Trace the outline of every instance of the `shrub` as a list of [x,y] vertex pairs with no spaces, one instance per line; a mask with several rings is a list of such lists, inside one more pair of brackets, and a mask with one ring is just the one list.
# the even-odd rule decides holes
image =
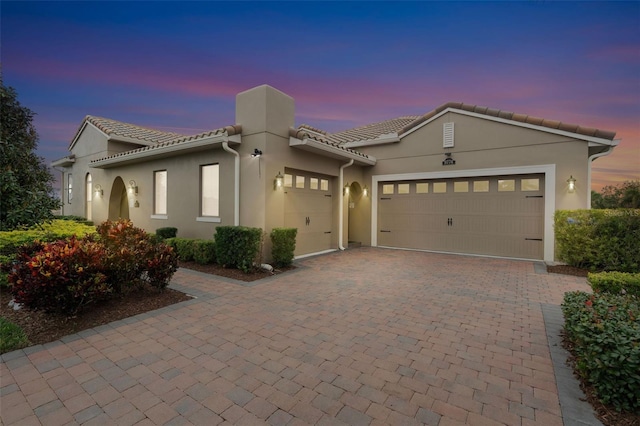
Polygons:
[[47,223],[24,230],[4,231],[0,233],[0,255],[13,256],[19,247],[37,240],[45,242],[51,242],[68,238],[74,235],[81,237],[97,232],[95,226],[90,226],[73,221],[57,219]]
[[640,409],[640,333],[640,304],[636,298],[627,296],[611,294],[590,294],[583,292],[571,292],[565,294],[562,308],[565,319],[565,332],[572,344],[578,372],[593,386],[599,399],[605,404],[611,404],[616,410],[633,412]]
[[164,228],[160,228],[156,229],[156,235],[161,239],[175,238],[177,234],[178,229],[175,227],[162,227]]
[[214,240],[194,240],[193,247],[193,253],[194,261],[199,264],[211,264],[216,262],[216,246]]
[[297,228],[274,228],[271,232],[270,236],[272,243],[272,256],[275,266],[283,267],[291,265],[294,258],[294,256],[297,232]]
[[589,269],[591,271],[607,271],[640,272],[640,244],[636,243],[640,240],[640,209],[618,209],[614,210],[591,210],[555,211],[555,233],[558,259],[572,266]]
[[43,244],[41,249],[34,253],[26,246],[18,254],[17,259],[8,275],[8,279],[15,301],[31,309],[42,309],[48,312],[72,314],[89,304],[108,297],[111,290],[104,273],[101,260],[105,257],[105,249],[90,236],[80,240],[74,236],[69,239]]
[[239,226],[220,226],[216,228],[215,240],[216,258],[218,263],[226,267],[234,267],[240,269],[245,272],[249,272],[258,258],[260,253],[260,249],[262,238],[262,230],[259,228],[254,228]]
[[156,287],[163,288],[167,286],[172,275],[177,269],[177,259],[174,250],[163,243],[159,243],[142,229],[134,227],[132,222],[128,220],[123,220],[115,222],[106,221],[97,228],[100,239],[106,250],[106,256],[103,261],[110,285],[119,293],[125,290],[124,285],[128,286],[137,284],[140,280],[145,281]]
[[633,295],[640,298],[640,273],[608,272],[602,272],[600,273],[588,273],[588,281],[594,291],[604,293]]
[[178,258],[182,261],[194,261],[194,240],[185,238],[173,238],[172,243],[175,247],[177,254]]

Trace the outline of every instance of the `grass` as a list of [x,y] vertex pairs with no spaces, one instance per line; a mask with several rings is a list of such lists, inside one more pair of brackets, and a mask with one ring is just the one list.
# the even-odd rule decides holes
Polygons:
[[25,347],[29,344],[27,337],[23,330],[18,326],[4,318],[0,317],[0,353],[4,353]]

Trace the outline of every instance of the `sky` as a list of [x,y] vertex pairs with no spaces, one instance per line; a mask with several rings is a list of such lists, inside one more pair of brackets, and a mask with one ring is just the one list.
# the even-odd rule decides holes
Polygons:
[[37,114],[33,120],[40,137],[38,152],[47,162],[67,156],[69,144],[86,114],[184,134],[193,134],[235,123],[235,94],[266,83],[294,97],[296,104],[296,125],[305,124],[333,132],[407,115],[422,115],[451,100],[618,132],[615,138],[623,140],[611,155],[594,161],[592,189],[599,191],[602,187],[640,178],[640,2],[364,2],[220,2],[212,1],[44,2],[0,1],[0,54],[3,83],[16,89],[19,101]]

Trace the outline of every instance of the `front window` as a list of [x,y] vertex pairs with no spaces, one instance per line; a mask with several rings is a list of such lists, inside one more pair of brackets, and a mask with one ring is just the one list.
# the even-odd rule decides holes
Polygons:
[[86,179],[86,189],[85,187],[86,195],[86,199],[85,216],[87,220],[92,220],[92,179],[91,174],[87,174]]
[[67,181],[67,196],[68,202],[70,205],[73,198],[73,181],[72,174],[68,174]]
[[161,171],[154,171],[154,214],[159,215],[167,215],[167,173],[166,169]]
[[201,166],[201,216],[213,216],[215,217],[219,216],[219,164],[213,164],[211,165],[207,165]]

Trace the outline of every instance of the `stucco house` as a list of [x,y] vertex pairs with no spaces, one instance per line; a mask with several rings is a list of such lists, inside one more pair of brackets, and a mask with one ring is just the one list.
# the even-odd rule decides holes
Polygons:
[[[554,261],[553,213],[558,209],[590,208],[591,161],[610,153],[619,142],[612,132],[460,103],[447,103],[421,116],[406,116],[333,134],[305,125],[295,127],[294,99],[266,84],[236,95],[236,122],[229,126],[196,135],[187,136],[91,116],[85,117],[69,146],[70,155],[52,163],[63,174],[63,213],[84,216],[98,223],[107,219],[130,218],[134,224],[151,232],[160,227],[176,226],[181,237],[211,238],[217,225],[242,225],[261,228],[267,233],[274,227],[298,227],[296,255],[301,256],[348,247],[349,241],[374,246]],[[265,260],[269,260],[270,247],[267,237],[264,250]]]

